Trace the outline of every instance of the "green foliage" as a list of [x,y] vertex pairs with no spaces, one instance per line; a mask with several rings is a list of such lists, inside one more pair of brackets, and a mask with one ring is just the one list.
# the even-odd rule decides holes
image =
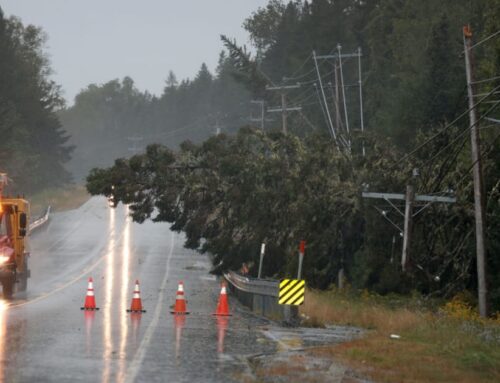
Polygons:
[[[261,241],[268,243],[265,265],[266,276],[293,275],[296,268],[296,245],[301,238],[309,241],[304,270],[312,285],[323,288],[335,282],[340,268],[344,267],[353,287],[372,289],[380,293],[420,291],[425,294],[451,297],[458,291],[475,288],[473,199],[467,124],[464,117],[451,126],[446,125],[466,110],[461,30],[464,23],[471,22],[476,42],[498,31],[498,1],[455,1],[341,0],[283,1],[273,0],[252,14],[244,24],[257,51],[255,57],[228,37],[221,36],[229,55],[222,54],[214,77],[203,66],[194,81],[178,81],[170,74],[162,99],[150,101],[158,131],[194,122],[193,117],[214,109],[242,113],[234,101],[249,100],[250,95],[264,98],[267,105],[280,105],[278,93],[266,91],[267,85],[303,83],[301,88],[288,94],[290,104],[303,104],[302,112],[288,115],[289,129],[293,134],[285,136],[275,132],[281,121],[266,123],[266,133],[243,129],[235,136],[223,135],[198,143],[209,135],[192,135],[193,141],[182,144],[178,153],[159,146],[153,152],[117,162],[115,166],[105,170],[93,170],[88,179],[89,190],[94,194],[115,195],[118,200],[131,204],[135,220],[151,219],[172,222],[174,230],[185,231],[188,247],[212,253],[220,268],[239,268],[242,262],[256,263]],[[353,133],[353,153],[350,157],[340,154],[328,137],[325,121],[313,87],[318,78],[310,58],[313,48],[319,54],[331,52],[339,42],[346,53],[362,47],[365,120],[370,135]],[[398,232],[374,207],[374,203],[359,198],[364,186],[373,191],[404,192],[413,168],[420,169],[420,176],[412,181],[418,194],[442,194],[453,190],[459,201],[452,205],[435,204],[424,209],[416,216],[408,271],[403,274],[398,266],[402,242]],[[484,170],[487,196],[488,254],[497,254],[500,248],[499,194],[500,156],[497,132],[485,128],[482,132],[485,160]],[[500,66],[500,51],[497,39],[475,48],[478,78],[496,77]],[[499,265],[496,257],[488,256],[493,304],[500,308]],[[360,127],[356,88],[348,87],[346,97],[349,102],[353,131]],[[346,65],[344,74],[348,85],[357,82],[357,72]],[[330,65],[324,61],[320,66],[329,93]],[[477,93],[490,92],[499,82],[491,81],[478,86]],[[403,153],[422,144],[421,149],[401,161]],[[397,213],[387,208],[388,218],[401,223]],[[366,157],[359,156],[362,139],[366,150]],[[480,113],[486,112],[491,104],[481,104]],[[489,111],[489,117],[499,118],[497,111]],[[238,83],[249,91],[243,97]],[[235,128],[243,125],[234,119]]]
[[51,69],[44,51],[46,38],[42,30],[31,25],[25,26],[16,18],[5,19],[0,9],[0,77],[0,170],[8,173],[15,182],[11,191],[22,193],[33,192],[45,187],[62,185],[69,180],[69,175],[63,166],[69,159],[72,148],[67,145],[68,137],[63,130],[55,112],[63,106],[63,100],[60,94],[59,86],[49,79]]
[[[461,246],[451,251],[448,242],[461,243],[456,237],[471,227],[470,214],[460,206],[424,212],[415,227],[416,239],[409,273],[402,275],[397,260],[390,261],[390,241],[394,230],[371,206],[361,199],[362,183],[378,190],[402,189],[410,169],[402,166],[387,173],[386,168],[401,154],[387,141],[373,136],[366,137],[366,144],[370,149],[368,156],[345,157],[324,135],[311,135],[302,140],[293,135],[268,134],[245,128],[235,136],[219,135],[197,145],[185,141],[177,153],[158,145],[148,147],[145,154],[118,160],[113,167],[106,169],[93,169],[87,179],[90,194],[101,194],[129,204],[134,219],[140,223],[147,219],[171,222],[173,229],[186,233],[186,247],[213,254],[216,265],[223,269],[238,269],[243,262],[257,264],[260,243],[267,242],[267,254],[264,265],[265,275],[282,277],[294,275],[297,265],[297,244],[302,238],[308,242],[304,266],[305,275],[312,286],[325,288],[335,282],[339,268],[344,267],[348,277],[357,288],[367,287],[383,293],[396,291],[408,292],[416,288],[427,293],[451,294],[468,283],[470,272],[470,248]],[[454,221],[446,226],[431,217],[439,215]],[[440,274],[444,283],[437,283],[433,277]]]

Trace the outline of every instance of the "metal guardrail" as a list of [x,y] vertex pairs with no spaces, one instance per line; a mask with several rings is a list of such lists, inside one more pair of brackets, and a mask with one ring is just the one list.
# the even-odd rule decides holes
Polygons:
[[279,281],[275,280],[250,278],[232,271],[223,274],[225,278],[229,283],[229,289],[242,304],[246,306],[256,314],[264,316],[273,320],[277,320],[282,321],[288,325],[294,326],[298,324],[297,318],[298,314],[297,308],[286,305],[280,305],[278,301],[279,293]]
[[266,296],[279,297],[279,281],[275,280],[266,280],[253,278],[249,278],[239,274],[232,271],[228,271],[230,272],[224,273],[224,277],[236,288],[243,291],[253,294],[257,294]]
[[40,227],[45,224],[48,220],[50,215],[51,207],[52,206],[48,206],[46,211],[44,215],[43,215],[39,218],[31,223],[30,222],[29,228],[29,232],[31,232],[36,229]]

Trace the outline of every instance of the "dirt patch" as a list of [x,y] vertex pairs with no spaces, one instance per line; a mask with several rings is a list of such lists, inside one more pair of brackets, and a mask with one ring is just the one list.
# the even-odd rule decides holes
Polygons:
[[249,358],[250,365],[254,382],[282,382],[286,383],[298,381],[316,383],[357,383],[368,382],[353,370],[328,353],[322,354],[316,351],[316,347],[322,347],[331,346],[363,337],[364,332],[360,329],[347,326],[329,326],[325,328],[310,328],[306,327],[292,328],[286,328],[275,326],[267,326],[260,329],[264,336],[276,343],[276,354],[259,355]]
[[320,357],[309,352],[309,350],[295,351],[283,352],[272,355],[260,356],[252,359],[251,364],[257,382],[282,383],[296,382],[317,383],[367,383],[368,381],[359,376],[351,369],[329,357]]

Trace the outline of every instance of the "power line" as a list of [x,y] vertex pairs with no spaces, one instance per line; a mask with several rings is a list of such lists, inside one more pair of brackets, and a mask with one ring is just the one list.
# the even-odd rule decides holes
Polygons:
[[[434,181],[434,186],[431,188],[436,190],[444,179],[449,170],[456,162],[457,158],[463,149],[467,141],[467,137],[466,136],[460,145],[454,152],[452,151],[445,159],[442,164],[439,168],[439,173],[438,177]],[[480,127],[481,130],[486,129],[493,127],[498,127],[495,125],[484,126]],[[470,130],[466,129],[462,133],[466,133]]]
[[[304,105],[303,103],[307,101],[308,101],[315,96],[315,93],[313,92],[305,98],[301,99],[302,100],[298,100],[295,98],[291,98],[291,101],[296,104],[301,104],[303,106],[310,105],[313,103],[309,103]],[[315,101],[314,103],[316,103]]]
[[295,81],[299,80],[308,76],[315,71],[315,67],[307,72],[299,76],[293,77],[289,77],[287,76],[283,77],[283,80],[286,81]]
[[[496,141],[500,138],[500,132],[499,134],[495,136],[495,137],[488,148],[488,149],[482,152],[481,157],[488,157],[490,153],[494,150],[496,145]],[[459,185],[460,187],[464,181],[469,178],[469,174],[477,162],[475,160],[469,167],[466,171],[463,177],[456,183],[455,187],[458,189]]]
[[[199,118],[184,126],[180,128],[153,135],[144,138],[152,139],[155,138],[161,138],[165,137],[168,138],[173,133],[177,133],[195,126],[197,124],[210,117],[211,117],[211,115],[207,115]],[[200,129],[201,128],[206,128],[206,126],[203,126],[194,128],[196,130]]]
[[[290,97],[291,100],[295,102],[300,102],[302,101],[297,101],[302,99],[302,97],[312,90],[312,87],[306,87],[304,88],[306,89],[296,96],[292,97]],[[313,92],[303,100],[308,100],[311,96],[311,94],[314,95],[314,92]]]
[[[318,79],[316,76],[315,78],[309,81],[305,81],[299,82],[302,86],[303,85],[313,84],[318,81]],[[322,81],[323,80],[328,77],[335,72],[335,69],[331,71],[322,76],[321,77]],[[316,70],[315,68],[314,70]]]
[[[308,106],[317,105],[318,103],[318,101],[312,101],[314,102],[304,103],[306,104],[302,103],[301,102],[301,106],[304,107]],[[314,97],[314,94],[313,95]]]
[[494,37],[500,34],[500,30],[492,34],[480,41],[476,43],[469,48],[469,50],[474,48],[480,45]]
[[471,131],[468,127],[461,132],[450,142],[440,150],[433,156],[425,161],[422,166],[423,167],[427,166],[429,164],[441,154],[454,144],[461,138],[466,140],[468,137],[464,136]]
[[303,63],[301,65],[298,70],[297,70],[290,76],[283,77],[283,80],[286,81],[290,80],[294,80],[305,77],[307,75],[313,72],[314,70],[314,68],[310,71],[307,73],[300,76],[297,76],[297,75],[305,66],[310,59],[312,55],[312,53],[310,53]]
[[[450,123],[444,127],[438,132],[419,145],[409,153],[405,155],[395,164],[388,169],[391,170],[393,169],[403,161],[411,157],[412,156],[423,147],[435,139],[442,134],[452,126],[458,121],[465,116],[474,108],[480,104],[493,93],[499,89],[500,89],[500,86],[496,86],[492,91],[488,93],[488,95],[482,98],[475,104],[470,108],[469,108],[461,114]],[[495,108],[499,104],[497,103],[491,108],[486,112],[486,114]],[[485,117],[483,115],[478,121],[478,122]]]
[[303,110],[299,111],[300,116],[301,116],[306,123],[314,130],[318,130],[318,129],[315,125],[310,122],[310,121],[305,115],[302,111]]
[[470,84],[478,84],[488,82],[494,81],[500,79],[500,76],[495,76],[497,77],[494,77],[486,79],[475,81]]
[[[436,189],[440,185],[452,164],[453,164],[465,145],[467,140],[465,136],[457,150],[450,152],[446,158],[444,159],[443,163],[439,169],[439,174],[434,180],[434,185],[431,189]],[[430,162],[436,158],[449,147],[461,137],[466,133],[471,132],[469,131],[473,128],[471,127],[465,129],[451,142],[442,149],[430,159],[425,162],[421,167],[426,167]],[[485,114],[477,122],[479,123],[482,119],[486,119]],[[406,180],[407,181],[412,176],[408,176]],[[492,125],[487,126],[483,128],[491,127]],[[495,108],[491,108],[488,112],[494,109]],[[446,164],[449,163],[449,165]]]
[[327,126],[330,133],[335,139],[335,136],[330,127],[326,113],[319,91],[318,87],[315,83],[315,88],[319,103],[325,120],[326,126]]

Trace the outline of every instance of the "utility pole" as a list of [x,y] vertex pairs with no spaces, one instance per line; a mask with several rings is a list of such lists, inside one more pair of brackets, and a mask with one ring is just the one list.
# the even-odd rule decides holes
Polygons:
[[260,122],[260,128],[263,132],[264,131],[265,115],[265,109],[264,111],[265,104],[264,100],[251,100],[250,102],[253,104],[259,104],[261,108],[261,114],[260,118],[255,119],[253,118],[250,119],[250,121],[255,122]]
[[[360,118],[361,132],[364,133],[364,117],[363,106],[362,85],[362,78],[361,61],[362,51],[360,46],[358,49],[358,76],[359,90],[360,112]],[[365,149],[364,139],[363,137],[362,144],[362,154],[364,158],[366,154]]]
[[477,111],[474,102],[475,87],[474,83],[472,45],[472,31],[469,25],[463,27],[463,31],[466,73],[471,137],[471,146],[473,166],[474,194],[475,218],[476,244],[477,278],[478,276],[478,294],[479,312],[482,317],[488,317],[488,312],[485,249],[485,225],[484,202],[482,171],[480,148],[480,138],[477,115]]
[[405,209],[404,224],[403,241],[402,258],[401,262],[403,271],[405,269],[407,262],[409,258],[409,248],[411,237],[413,222],[413,205],[415,196],[414,189],[413,185],[407,185],[406,193],[405,198]]
[[302,109],[300,106],[296,107],[287,107],[286,93],[288,90],[300,88],[300,83],[295,85],[281,86],[266,87],[267,90],[276,91],[281,92],[281,108],[273,108],[266,110],[269,112],[282,112],[282,132],[286,135],[288,131],[287,120],[287,112],[292,111],[299,111]]
[[[404,272],[410,258],[409,253],[413,223],[413,218],[426,208],[432,203],[438,202],[445,203],[456,203],[456,197],[441,196],[423,195],[415,194],[413,185],[407,185],[406,194],[387,193],[363,192],[362,195],[365,198],[383,199],[398,211],[404,218],[404,228],[403,230],[397,226],[386,215],[386,211],[381,211],[384,218],[397,228],[399,232],[403,234],[403,246],[401,262],[402,269]],[[405,209],[404,213],[399,210],[391,200],[405,200]],[[413,210],[415,202],[422,202],[426,204],[421,209],[414,213]],[[414,171],[414,176],[417,174],[415,169]]]
[[221,127],[219,123],[219,118],[217,115],[216,119],[215,130],[215,135],[217,136],[221,134]]
[[287,125],[287,110],[286,95],[283,91],[281,94],[281,98],[282,118],[282,129],[284,134],[287,134],[288,130]]
[[350,137],[349,121],[348,116],[346,99],[344,81],[343,73],[342,60],[341,46],[339,43],[337,46],[338,54],[338,58],[340,74],[340,77],[342,89],[342,94],[343,102],[345,117],[345,125],[347,134],[347,138],[349,145],[349,152],[351,148]]
[[335,86],[334,99],[334,103],[336,118],[336,128],[339,133],[341,130],[341,124],[342,122],[339,102],[340,98],[339,88],[338,71],[337,63],[335,61],[334,68],[334,76]]
[[328,120],[329,127],[332,133],[334,140],[337,144],[338,147],[337,139],[337,135],[333,126],[333,125],[325,94],[321,76],[319,69],[318,62],[318,56],[317,56],[315,51],[313,51],[313,57],[317,74],[319,83],[319,87],[320,87],[323,98],[324,103],[324,107]]

